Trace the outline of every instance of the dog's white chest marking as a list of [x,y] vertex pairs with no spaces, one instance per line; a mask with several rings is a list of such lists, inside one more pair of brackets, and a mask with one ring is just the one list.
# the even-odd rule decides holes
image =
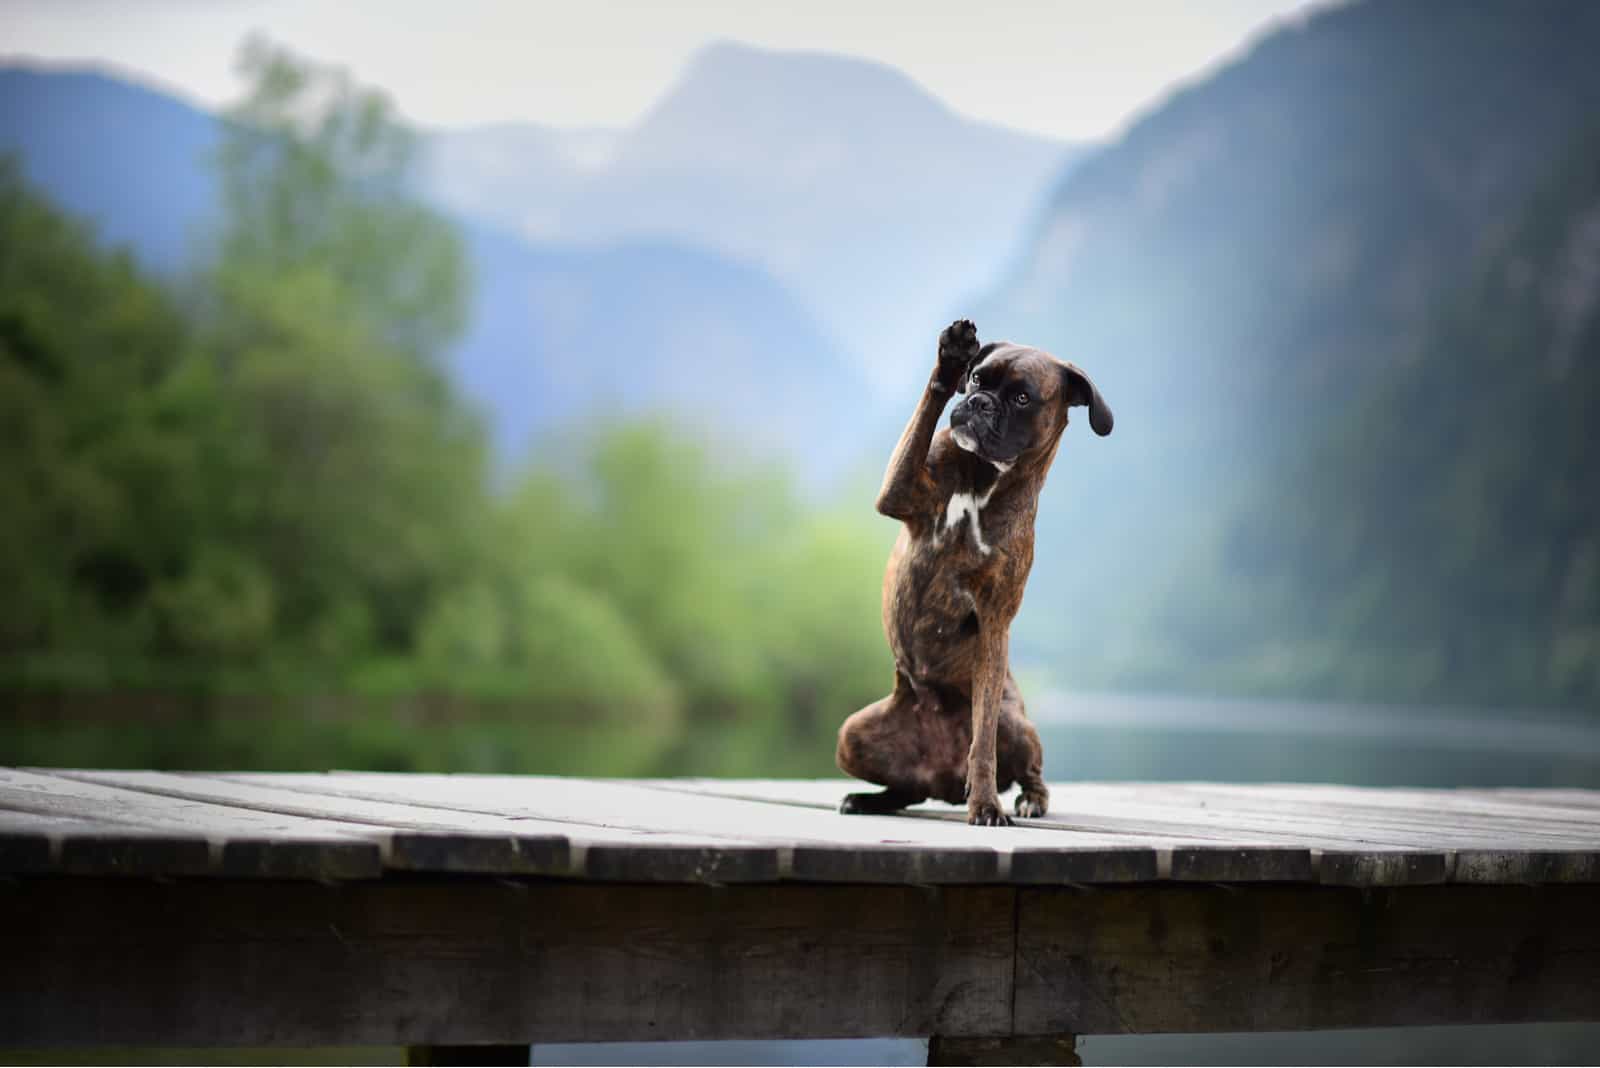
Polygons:
[[980,498],[971,493],[953,493],[948,502],[943,526],[940,536],[952,529],[965,517],[969,520],[969,526],[974,542],[980,553],[987,555],[991,550],[983,538],[980,520],[981,512],[988,502],[993,492],[993,487]]

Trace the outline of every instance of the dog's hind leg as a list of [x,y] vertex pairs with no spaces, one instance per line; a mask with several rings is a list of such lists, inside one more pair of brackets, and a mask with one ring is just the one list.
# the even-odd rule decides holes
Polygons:
[[928,797],[925,784],[920,781],[915,736],[915,720],[910,707],[915,699],[908,683],[898,676],[894,693],[852,714],[840,728],[836,753],[837,764],[847,775],[887,788],[879,792],[851,793],[841,801],[840,812],[850,814],[888,813],[921,802]]

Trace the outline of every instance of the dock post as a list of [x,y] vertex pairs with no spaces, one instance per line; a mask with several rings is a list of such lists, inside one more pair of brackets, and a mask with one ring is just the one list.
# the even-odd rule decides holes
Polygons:
[[1082,1066],[1076,1051],[1076,1036],[1069,1034],[1039,1036],[963,1037],[934,1036],[930,1037],[927,1064],[933,1066],[1048,1065],[1059,1066]]
[[446,1066],[526,1066],[531,1063],[531,1044],[501,1045],[484,1044],[480,1045],[415,1045],[407,1047],[407,1064],[411,1066],[427,1066],[431,1068]]

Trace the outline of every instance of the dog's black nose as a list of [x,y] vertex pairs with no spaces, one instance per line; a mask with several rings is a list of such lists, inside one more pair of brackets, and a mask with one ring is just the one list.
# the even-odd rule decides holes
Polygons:
[[992,414],[996,407],[996,401],[992,395],[985,393],[977,393],[970,396],[967,403],[970,407],[986,414]]

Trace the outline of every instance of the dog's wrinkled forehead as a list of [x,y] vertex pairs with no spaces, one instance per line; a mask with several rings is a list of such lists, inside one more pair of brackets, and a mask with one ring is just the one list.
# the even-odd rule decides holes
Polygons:
[[1035,348],[1003,341],[986,345],[969,373],[976,376],[980,389],[994,389],[1007,384],[1022,382],[1027,384],[1033,397],[1041,401],[1052,399],[1059,390],[1061,385],[1060,362],[1047,353]]

